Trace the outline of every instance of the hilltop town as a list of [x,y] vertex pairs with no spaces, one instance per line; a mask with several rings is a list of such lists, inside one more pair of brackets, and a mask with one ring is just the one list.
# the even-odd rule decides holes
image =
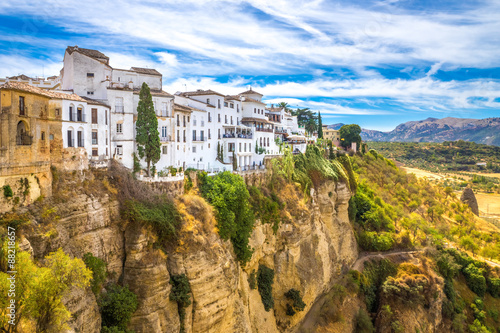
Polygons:
[[[50,165],[68,171],[85,169],[89,167],[105,167],[112,158],[130,169],[134,169],[134,159],[138,161],[135,128],[140,89],[143,83],[149,85],[158,122],[161,146],[161,157],[154,167],[161,175],[168,175],[173,168],[180,171],[190,168],[212,172],[227,170],[243,171],[262,168],[264,159],[282,154],[280,145],[284,144],[296,152],[304,152],[308,142],[316,141],[317,133],[308,133],[298,124],[297,117],[284,107],[268,106],[262,101],[263,95],[251,88],[237,95],[228,95],[210,90],[202,90],[168,93],[162,89],[162,74],[155,69],[135,67],[124,69],[110,67],[108,56],[96,50],[70,46],[65,50],[63,65],[59,75],[41,79],[21,75],[0,79],[0,165],[0,187],[25,177],[30,182],[42,183],[39,191],[30,191],[36,195],[45,194],[43,184],[48,183]],[[338,131],[324,128],[324,135],[338,146],[339,142]],[[139,160],[143,168],[145,163]]]

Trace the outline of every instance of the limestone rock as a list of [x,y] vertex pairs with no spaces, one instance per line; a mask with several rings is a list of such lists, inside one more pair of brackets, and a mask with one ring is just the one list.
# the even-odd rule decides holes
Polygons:
[[466,187],[463,192],[461,196],[460,200],[465,203],[470,207],[472,211],[475,215],[479,216],[479,210],[477,201],[473,191],[470,187]]

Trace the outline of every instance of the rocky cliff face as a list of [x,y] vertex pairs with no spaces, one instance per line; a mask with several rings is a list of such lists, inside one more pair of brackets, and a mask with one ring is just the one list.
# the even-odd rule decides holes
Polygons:
[[[312,201],[305,205],[300,216],[280,225],[274,234],[271,225],[257,223],[250,242],[254,250],[253,259],[243,268],[236,259],[230,242],[221,240],[217,233],[214,216],[210,206],[197,196],[186,195],[176,200],[184,222],[179,248],[167,255],[152,246],[156,236],[147,227],[122,221],[119,216],[118,203],[106,196],[99,198],[82,195],[60,206],[60,218],[50,233],[40,227],[28,234],[24,247],[32,250],[35,257],[40,258],[59,247],[72,256],[82,257],[86,252],[90,252],[106,261],[113,280],[121,279],[138,295],[139,305],[129,327],[137,332],[179,332],[179,319],[176,303],[169,300],[171,287],[169,283],[170,275],[185,273],[189,279],[192,292],[192,303],[186,310],[186,332],[293,332],[317,298],[328,291],[342,273],[347,271],[357,258],[357,248],[355,238],[347,214],[350,191],[344,183],[325,182],[312,196]],[[75,316],[70,324],[73,332],[97,332],[101,322],[95,297],[89,289],[84,292],[74,292],[66,297],[66,303]],[[273,294],[275,305],[271,311],[265,312],[258,290],[250,288],[248,279],[251,272],[258,269],[259,264],[264,264],[275,271]],[[306,309],[292,317],[285,315],[286,299],[283,294],[291,288],[299,290],[306,305]]]

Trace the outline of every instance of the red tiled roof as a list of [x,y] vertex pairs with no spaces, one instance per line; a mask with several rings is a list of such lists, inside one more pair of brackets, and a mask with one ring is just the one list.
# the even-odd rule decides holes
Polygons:
[[107,64],[108,60],[109,62],[109,57],[108,57],[99,51],[90,49],[80,48],[77,46],[73,46],[75,47],[68,46],[66,50],[69,54],[71,54],[76,51],[77,52],[92,58],[99,60],[105,60]]
[[226,96],[222,94],[209,89],[208,90],[204,90],[200,89],[199,90],[188,92],[183,92],[179,95],[184,96],[193,96],[214,95],[218,95],[224,97]]
[[239,94],[240,95],[255,94],[262,96],[263,96],[263,95],[257,92],[252,90],[253,89],[250,89],[246,91]]
[[145,68],[135,67],[131,67],[131,70],[136,72],[138,73],[150,75],[157,75],[161,76],[163,74],[159,73],[156,69]]
[[61,99],[78,101],[82,102],[86,102],[86,100],[79,96],[75,94],[70,94],[49,90],[42,89],[31,85],[27,83],[12,81],[10,81],[0,86],[0,89],[13,90],[23,91],[43,96],[54,99]]

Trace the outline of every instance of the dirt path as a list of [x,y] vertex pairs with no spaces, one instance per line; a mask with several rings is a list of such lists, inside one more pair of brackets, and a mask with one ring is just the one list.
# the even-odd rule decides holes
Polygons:
[[414,254],[417,253],[422,252],[426,249],[419,249],[417,250],[400,250],[385,252],[371,252],[361,253],[357,260],[352,267],[353,270],[362,271],[364,264],[367,260],[374,259],[382,259],[387,258],[396,259],[396,261],[407,261],[408,259],[415,260]]

